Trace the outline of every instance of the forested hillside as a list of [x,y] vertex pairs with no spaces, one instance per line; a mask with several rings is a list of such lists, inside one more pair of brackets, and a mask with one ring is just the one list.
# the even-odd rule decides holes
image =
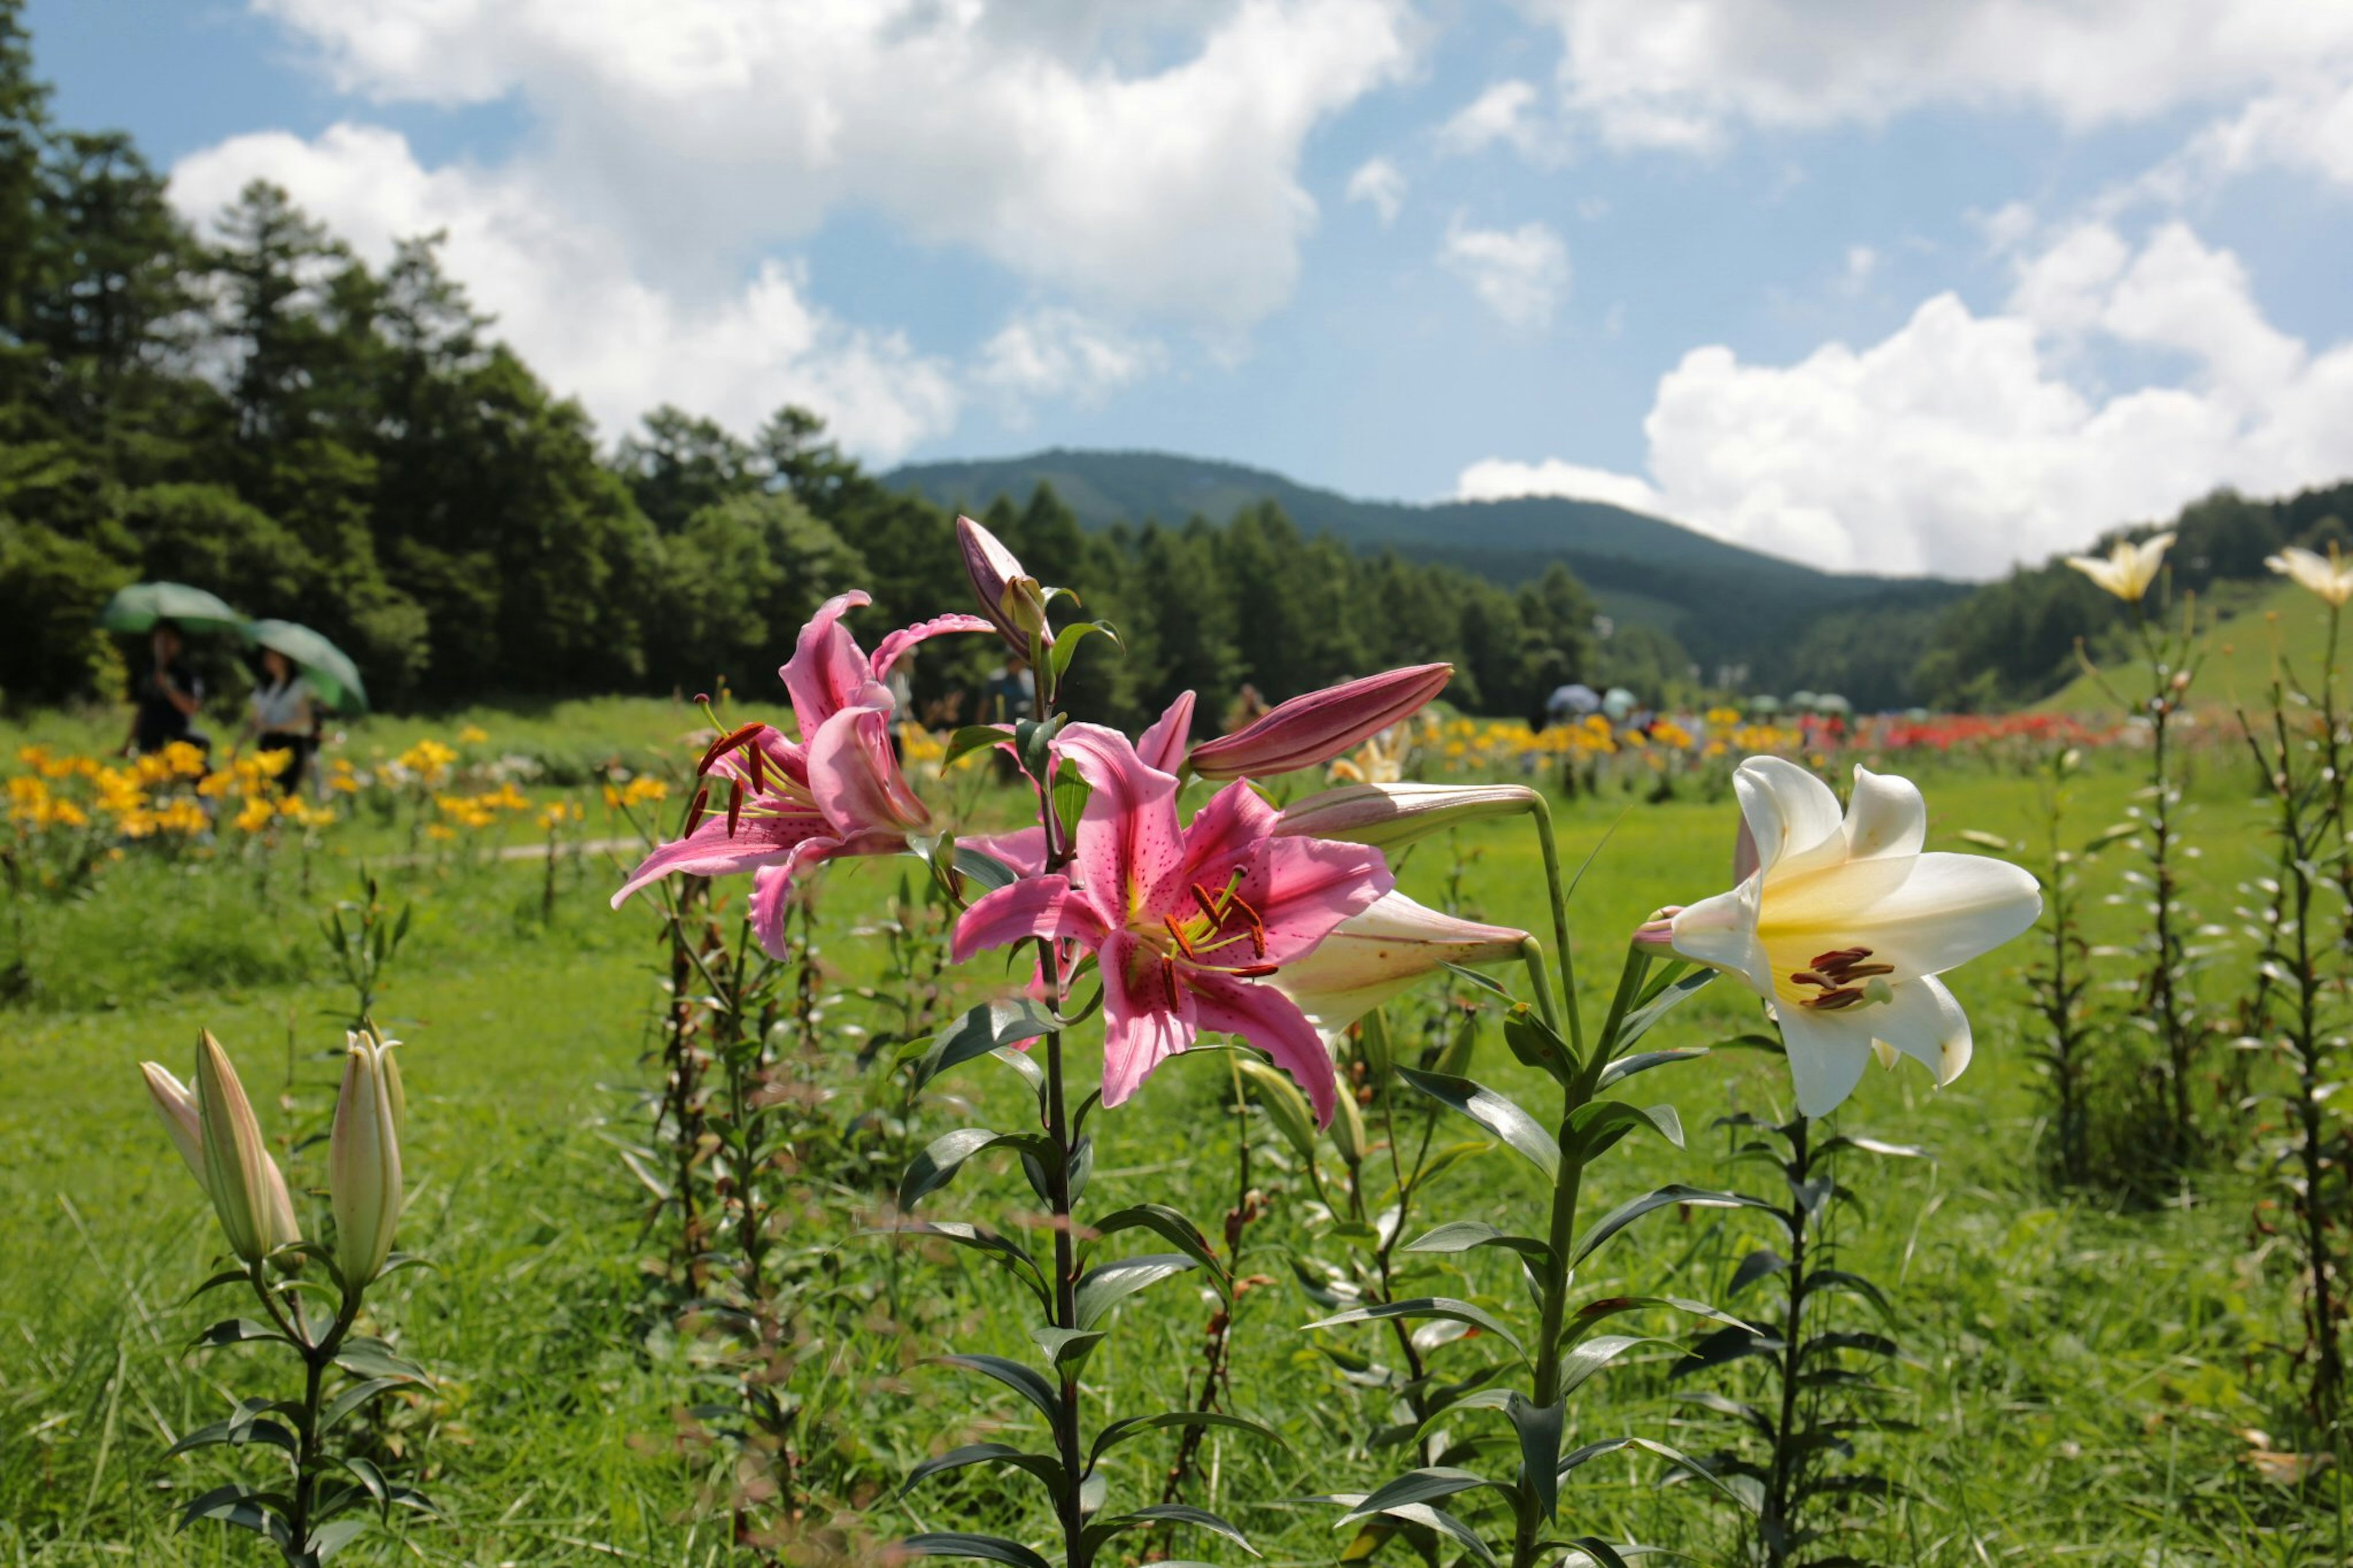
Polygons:
[[[874,593],[873,626],[930,615],[962,602],[947,511],[863,473],[803,410],[784,408],[748,441],[687,412],[661,408],[607,448],[576,405],[550,392],[438,266],[435,237],[417,236],[375,268],[267,184],[248,187],[210,234],[191,233],[166,202],[164,180],[126,137],[57,125],[15,0],[0,0],[0,690],[15,705],[121,693],[121,653],[90,621],[115,586],[142,577],[177,578],[215,590],[248,613],[303,620],[344,644],[381,702],[400,707],[485,697],[709,689],[721,680],[766,700],[796,626],[825,597],[856,585]],[[994,513],[1008,539],[1049,578],[1097,584],[1086,609],[1120,626],[1130,657],[1097,663],[1081,708],[1123,721],[1193,685],[1212,719],[1244,680],[1275,699],[1379,664],[1446,656],[1462,666],[1453,699],[1477,710],[1525,712],[1557,681],[1591,673],[1591,601],[1565,570],[1531,575],[1512,592],[1465,574],[1303,539],[1274,508],[1255,508],[1224,523],[1088,534],[1050,493]],[[933,700],[981,674],[990,651],[968,638],[925,654],[917,695]],[[1661,679],[1684,673],[1672,655],[1632,646]]]

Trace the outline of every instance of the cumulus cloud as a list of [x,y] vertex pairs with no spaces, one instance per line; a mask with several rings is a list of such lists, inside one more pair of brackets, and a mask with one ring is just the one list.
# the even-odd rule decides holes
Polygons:
[[1456,496],[1462,500],[1488,500],[1535,495],[1555,496],[1602,501],[1643,512],[1658,513],[1667,503],[1652,485],[1640,478],[1553,458],[1529,463],[1503,459],[1485,459],[1468,466],[1458,478]]
[[1439,254],[1441,263],[1467,281],[1479,300],[1506,324],[1524,330],[1548,327],[1558,302],[1570,287],[1571,270],[1567,246],[1555,232],[1540,222],[1530,222],[1508,230],[1469,227],[1458,216],[1448,231]]
[[922,242],[971,248],[1035,284],[1124,310],[1166,312],[1229,332],[1256,321],[1289,299],[1316,205],[1296,179],[1303,143],[1319,123],[1411,66],[1406,0],[1226,0],[1200,5],[1081,4],[1054,7],[911,0],[781,6],[767,0],[673,0],[662,5],[569,5],[557,0],[258,0],[319,54],[341,88],[385,100],[450,104],[514,98],[538,126],[526,174],[543,200],[598,221],[651,269],[801,237],[841,209],[874,211]]
[[1377,156],[1366,161],[1351,174],[1345,191],[1348,201],[1367,203],[1375,208],[1384,226],[1393,223],[1402,207],[1408,187],[1407,176],[1389,159]]
[[[1558,493],[1630,502],[1648,484],[1651,507],[1725,539],[1833,569],[1983,576],[2082,542],[2119,521],[2164,516],[2221,483],[2268,493],[2340,478],[2353,468],[2353,342],[2316,353],[2263,320],[2235,256],[2207,247],[2183,225],[2165,224],[2136,247],[2098,225],[2077,229],[2021,264],[2011,300],[2001,312],[1979,316],[1949,292],[1926,300],[1897,331],[1861,351],[1832,342],[1790,366],[1746,364],[1721,344],[1693,350],[1662,380],[1645,424],[1649,479],[1559,464],[1474,463],[1458,484],[1463,494]],[[2108,342],[2174,355],[2189,373],[2179,381],[2105,394],[2084,390],[2065,374],[2072,350]]]
[[1525,156],[1540,159],[1549,153],[1546,134],[1538,113],[1538,89],[1524,79],[1505,79],[1492,85],[1441,125],[1436,136],[1441,152],[1458,154],[1473,154],[1499,142],[1510,144]]
[[777,259],[760,262],[748,280],[691,303],[644,280],[610,229],[562,208],[525,173],[421,167],[402,135],[378,128],[338,124],[311,142],[279,132],[241,136],[183,159],[172,171],[171,200],[193,222],[206,224],[252,179],[273,180],[369,260],[381,265],[397,239],[446,229],[445,264],[507,338],[558,391],[579,396],[607,433],[625,427],[650,405],[673,401],[748,431],[786,401],[818,408],[850,448],[883,460],[951,426],[960,401],[951,366],[913,351],[901,335],[856,328],[812,305],[805,273]]
[[1008,417],[1015,423],[1027,422],[1033,402],[1050,399],[1095,405],[1114,391],[1145,374],[1161,361],[1159,346],[1064,307],[1039,307],[1018,314],[983,346],[975,375],[981,384],[1003,395]]
[[[1618,145],[1715,146],[1736,126],[1813,127],[1849,121],[1874,122],[1929,104],[2033,108],[2073,127],[2132,121],[2323,79],[2342,89],[2353,54],[2353,6],[2297,0],[2075,0],[2066,5],[2000,0],[1911,0],[1905,5],[1826,5],[1810,0],[1536,0],[1564,40],[1560,81],[1566,100]],[[2243,130],[2242,140],[2333,163],[2353,162],[2353,139],[2284,110]]]

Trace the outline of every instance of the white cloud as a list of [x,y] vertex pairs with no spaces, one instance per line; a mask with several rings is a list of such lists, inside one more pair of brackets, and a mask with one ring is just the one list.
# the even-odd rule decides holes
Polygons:
[[[1694,349],[1662,380],[1646,423],[1648,481],[1561,464],[1474,463],[1459,482],[1463,493],[1508,494],[1514,486],[1621,500],[1647,482],[1658,510],[1724,538],[1832,569],[1984,576],[2083,542],[2118,521],[2162,517],[2220,484],[2274,494],[2353,472],[2353,342],[2316,353],[2263,320],[2235,257],[2206,247],[2183,226],[2165,225],[2135,247],[2105,228],[2077,229],[2024,265],[2007,310],[1979,317],[1951,293],[1929,298],[1896,332],[1861,351],[1831,342],[1791,366],[1746,365],[1723,345]],[[2058,363],[2072,344],[2119,342],[2180,356],[2189,372],[2180,381],[2105,395],[2078,388]]]
[[1840,285],[1841,291],[1851,294],[1858,294],[1867,288],[1880,263],[1881,257],[1874,247],[1865,245],[1854,245],[1848,249]]
[[1388,159],[1377,156],[1366,161],[1351,174],[1345,190],[1348,201],[1368,203],[1375,208],[1384,227],[1393,222],[1401,209],[1408,189],[1407,176]]
[[1161,358],[1158,344],[1131,335],[1063,307],[1040,307],[1017,315],[982,347],[975,378],[1004,396],[1010,420],[1026,423],[1032,402],[1050,399],[1092,405],[1155,368]]
[[1656,513],[1666,504],[1653,486],[1641,478],[1549,458],[1531,464],[1505,459],[1486,459],[1468,466],[1459,477],[1455,495],[1463,500],[1485,500],[1524,496],[1552,496],[1603,501],[1635,510]]
[[[1892,5],[1824,5],[1818,0],[1535,0],[1563,36],[1562,89],[1570,107],[1594,119],[1606,139],[1621,145],[1711,146],[1736,126],[1813,127],[1849,121],[1874,122],[1922,106],[2031,107],[2073,127],[2148,119],[2183,107],[2219,103],[2321,79],[2343,88],[2353,56],[2353,6],[2326,0],[1915,0]],[[2244,134],[2329,163],[2353,163],[2353,137],[2286,110]]]
[[1525,80],[1507,79],[1493,84],[1440,126],[1436,135],[1441,152],[1463,155],[1477,153],[1498,142],[1506,142],[1529,158],[1543,158],[1549,153],[1545,131],[1535,113],[1539,96],[1537,89]]
[[762,261],[748,279],[691,304],[638,277],[611,230],[557,207],[525,174],[419,166],[403,137],[384,129],[338,124],[310,142],[280,132],[241,136],[182,160],[172,172],[171,199],[193,222],[207,223],[253,178],[273,180],[373,263],[386,259],[396,239],[447,229],[444,263],[519,351],[561,393],[578,395],[608,435],[627,426],[647,407],[670,400],[747,431],[786,401],[817,408],[852,450],[884,460],[951,426],[960,401],[949,365],[914,352],[900,335],[857,329],[810,304],[807,277],[783,261]]
[[842,209],[875,211],[920,241],[975,250],[1033,283],[1122,310],[1166,312],[1221,331],[1247,327],[1289,299],[1316,205],[1296,179],[1303,144],[1315,126],[1411,66],[1406,0],[1222,0],[1213,5],[986,5],[979,0],[671,0],[661,6],[557,0],[256,0],[316,49],[341,87],[385,100],[448,104],[515,98],[537,122],[526,171],[541,200],[600,224],[631,248],[642,268],[691,269],[696,256],[730,268],[764,246],[797,239]]
[[1450,227],[1439,255],[1442,263],[1467,281],[1482,302],[1508,325],[1527,330],[1548,326],[1559,300],[1568,291],[1571,271],[1567,247],[1557,235],[1540,222],[1528,222],[1510,230],[1465,227],[1459,216]]

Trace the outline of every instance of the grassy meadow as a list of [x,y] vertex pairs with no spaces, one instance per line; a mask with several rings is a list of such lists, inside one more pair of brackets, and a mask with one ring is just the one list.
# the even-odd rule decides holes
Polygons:
[[[649,1270],[669,1243],[618,1150],[644,1139],[665,945],[651,906],[606,909],[620,859],[585,850],[559,862],[551,911],[543,861],[412,854],[396,826],[360,826],[315,851],[306,890],[296,860],[125,858],[76,901],[26,910],[28,981],[0,1028],[0,1563],[165,1565],[261,1562],[264,1544],[206,1523],[174,1535],[174,1506],[257,1458],[235,1449],[163,1458],[173,1440],[285,1375],[250,1351],[187,1352],[222,1303],[186,1300],[220,1247],[209,1213],[146,1104],[135,1064],[150,1057],[183,1071],[200,1025],[228,1044],[301,1190],[323,1184],[323,1130],[348,1001],[316,926],[366,858],[417,916],[377,1014],[406,1045],[408,1207],[400,1241],[436,1267],[396,1275],[370,1301],[380,1330],[436,1374],[435,1392],[391,1403],[370,1439],[444,1510],[360,1538],[339,1563],[513,1565],[755,1562],[729,1541],[733,1454],[705,1428],[719,1377],[688,1312]],[[1889,1413],[1915,1429],[1865,1443],[1865,1457],[1900,1485],[1838,1548],[1874,1564],[2289,1564],[2347,1562],[2353,1529],[2332,1478],[2291,1487],[2249,1456],[2293,1447],[2294,1287],[2251,1162],[2224,1159],[2156,1205],[2057,1191],[2043,1174],[2048,1131],[2022,983],[2031,937],[1951,977],[1976,1026],[1976,1065],[1942,1093],[1915,1067],[1870,1075],[1837,1125],[1927,1152],[1840,1167],[1863,1202],[1841,1230],[1845,1266],[1886,1286],[1898,1310]],[[786,1245],[807,1291],[794,1388],[805,1401],[803,1471],[834,1511],[809,1549],[851,1552],[914,1530],[988,1529],[1043,1544],[1043,1494],[1012,1472],[961,1469],[893,1500],[906,1470],[953,1444],[1037,1428],[1031,1411],[998,1384],[925,1362],[942,1349],[1035,1358],[1018,1291],[965,1253],[852,1235],[881,1205],[904,1150],[964,1123],[1019,1126],[1028,1097],[1011,1073],[982,1058],[934,1083],[908,1128],[815,1176]],[[1325,1311],[1301,1287],[1348,1254],[1264,1113],[1235,1118],[1224,1056],[1208,1050],[1163,1069],[1126,1108],[1099,1115],[1091,1210],[1170,1201],[1212,1233],[1235,1199],[1236,1140],[1247,1140],[1267,1212],[1245,1230],[1230,1370],[1235,1408],[1281,1428],[1286,1447],[1214,1434],[1189,1497],[1240,1523],[1272,1563],[1332,1563],[1346,1541],[1314,1494],[1365,1489],[1411,1461],[1367,1440],[1396,1419],[1370,1369],[1395,1355],[1376,1325],[1304,1334]],[[1736,819],[1729,800],[1600,798],[1559,806],[1569,862],[1599,849],[1574,903],[1584,991],[1609,985],[1624,935],[1652,908],[1723,886]],[[1588,1214],[1667,1181],[1756,1187],[1710,1122],[1730,1110],[1787,1111],[1786,1068],[1738,1050],[1651,1073],[1639,1097],[1678,1106],[1689,1148],[1649,1139],[1599,1165]],[[817,891],[828,1054],[808,1089],[845,1122],[882,1093],[854,1064],[861,1033],[889,1021],[871,999],[881,944],[855,933],[887,912],[905,861],[831,866]],[[683,706],[620,702],[454,718],[544,761],[548,788],[579,787],[587,841],[608,831],[584,770],[613,755],[682,767]],[[1562,1507],[1579,1530],[1728,1563],[1736,1533],[1728,1505],[1651,1459],[1615,1456],[1581,1469]],[[1210,1307],[1183,1279],[1132,1299],[1089,1370],[1087,1422],[1190,1401]],[[1722,1300],[1732,1267],[1765,1233],[1736,1210],[1660,1214],[1599,1252],[1578,1287]],[[1742,1387],[1743,1368],[1671,1382],[1679,1349],[1661,1342],[1631,1354],[1570,1401],[1567,1445],[1632,1430],[1706,1453],[1724,1423],[1677,1394]],[[2244,760],[2215,750],[2194,763],[2190,904],[2219,928],[2270,859]],[[1540,927],[1544,882],[1525,827],[1493,827],[1417,848],[1399,883],[1432,903],[1457,875],[1464,907],[1489,920]],[[1934,847],[1967,828],[2026,837],[2040,822],[2034,779],[1958,756],[1908,766],[1929,797]],[[1409,1226],[1541,1211],[1534,1174],[1501,1150],[1454,1165]],[[1507,1304],[1519,1293],[1511,1267],[1492,1250],[1410,1259],[1409,1290]],[[987,1156],[924,1205],[932,1218],[984,1217],[1035,1206],[1013,1163]],[[1654,1043],[1697,1046],[1754,1026],[1754,1005],[1719,984],[1667,1020]],[[2130,754],[2094,759],[2073,808],[2084,830],[2121,816],[2136,784]],[[1155,1501],[1176,1438],[1133,1442],[1110,1463],[1113,1498]],[[2094,939],[2125,941],[2126,848],[2089,868]],[[1468,1072],[1540,1106],[1550,1102],[1489,1026]],[[2200,1001],[2224,1013],[2253,971],[2242,949],[2215,936]],[[54,719],[9,742],[100,742],[98,721]],[[1490,1354],[1475,1335],[1431,1349],[1438,1371],[1465,1373]],[[352,743],[396,751],[427,729],[374,721]],[[1167,1555],[1240,1561],[1215,1537],[1175,1531]],[[1080,1031],[1080,1084],[1092,1082],[1096,1032]],[[2133,1000],[2110,990],[2095,999],[2112,1028]],[[1663,1314],[1636,1332],[1683,1333]]]

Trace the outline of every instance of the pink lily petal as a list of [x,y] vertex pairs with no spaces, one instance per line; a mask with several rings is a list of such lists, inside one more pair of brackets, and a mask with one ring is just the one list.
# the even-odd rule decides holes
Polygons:
[[1124,734],[1100,726],[1080,723],[1066,726],[1055,741],[1056,748],[1093,788],[1075,834],[1075,864],[1082,879],[1109,923],[1123,924],[1141,910],[1146,894],[1179,859],[1182,839],[1175,806],[1177,784],[1174,775],[1145,766]]
[[990,892],[972,903],[959,919],[952,939],[952,962],[964,963],[978,952],[1033,938],[1077,938],[1092,946],[1103,942],[1107,929],[1101,913],[1084,892],[1072,887],[1067,878],[1059,875],[1029,877]]
[[1104,939],[1099,951],[1105,1025],[1105,1053],[1103,1104],[1108,1108],[1123,1103],[1160,1063],[1189,1047],[1198,1036],[1195,993],[1185,985],[1176,987],[1173,999],[1158,955],[1129,933],[1116,931]]
[[1325,840],[1282,838],[1268,843],[1244,879],[1240,892],[1259,912],[1266,949],[1260,961],[1284,964],[1305,955],[1345,921],[1366,910],[1394,888],[1394,879],[1380,850]]
[[1237,1036],[1262,1050],[1300,1085],[1314,1105],[1319,1126],[1328,1126],[1336,1107],[1334,1068],[1320,1034],[1291,999],[1271,985],[1221,974],[1197,972],[1187,977],[1196,1000],[1197,1015],[1201,1026]]
[[1041,826],[1030,826],[1003,834],[966,837],[959,839],[959,845],[976,849],[1002,862],[1023,877],[1036,877],[1043,871],[1045,859],[1044,832]]
[[1190,731],[1196,707],[1196,694],[1188,689],[1174,700],[1157,721],[1142,733],[1135,749],[1145,765],[1174,774],[1181,765],[1190,745]]
[[1213,896],[1224,890],[1236,870],[1247,872],[1257,864],[1276,826],[1279,814],[1247,784],[1237,781],[1218,793],[1198,811],[1184,830],[1180,856],[1154,884],[1142,907],[1150,919],[1168,914],[1183,920],[1198,912],[1192,889],[1198,883]]
[[934,636],[961,632],[991,632],[996,629],[993,623],[981,617],[964,614],[947,614],[891,633],[881,641],[871,661],[871,675],[876,680],[883,679],[901,656],[911,648]]
[[886,828],[917,832],[929,825],[929,813],[910,789],[891,747],[888,708],[851,707],[838,711],[820,725],[807,745],[809,791],[828,821],[843,833]]
[[1451,664],[1439,663],[1402,668],[1313,692],[1284,701],[1247,729],[1196,746],[1187,759],[1196,774],[1211,781],[1271,775],[1328,763],[1372,734],[1416,712],[1442,691],[1453,675]]
[[860,833],[845,838],[814,837],[801,843],[782,861],[755,870],[750,911],[755,935],[769,955],[782,960],[789,955],[784,930],[789,889],[802,872],[832,858],[894,854],[906,849],[904,836],[887,833]]
[[888,691],[875,680],[871,665],[840,619],[851,609],[871,604],[871,596],[861,590],[851,590],[828,599],[801,629],[793,657],[779,671],[788,691],[804,743],[811,740],[819,727],[843,709],[853,706],[891,706]]
[[708,814],[691,835],[657,847],[643,859],[612,898],[612,906],[617,909],[631,894],[662,877],[681,873],[708,877],[730,875],[786,862],[806,840],[834,837],[830,826],[815,809],[744,818],[731,837],[723,811]]

